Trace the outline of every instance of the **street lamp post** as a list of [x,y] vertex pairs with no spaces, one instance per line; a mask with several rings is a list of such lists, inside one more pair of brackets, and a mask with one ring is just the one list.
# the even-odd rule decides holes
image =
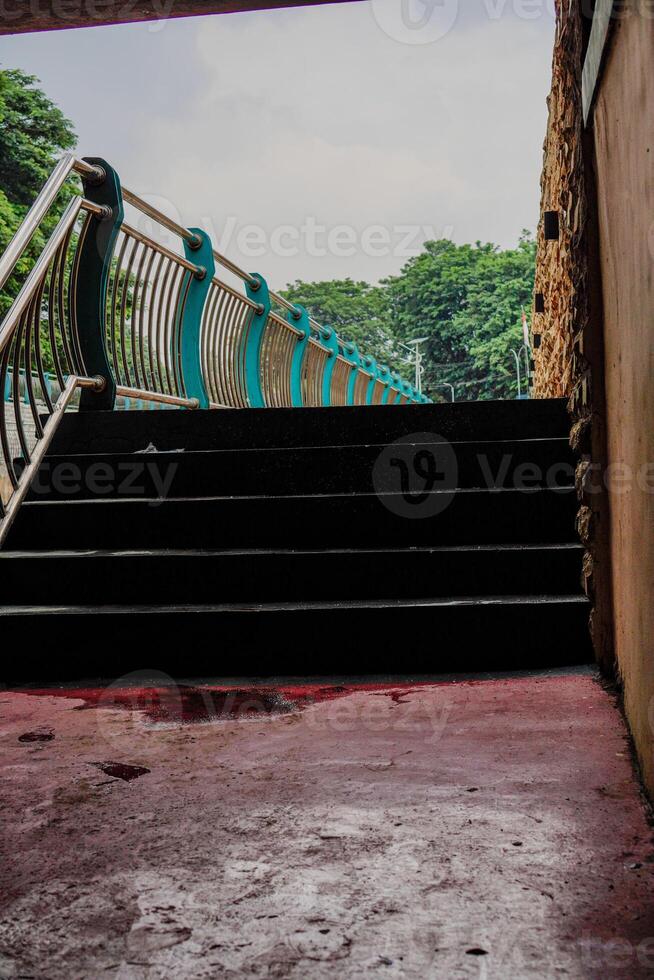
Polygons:
[[516,366],[517,381],[518,391],[518,399],[522,399],[522,385],[521,372],[520,355],[515,349],[511,348],[510,351],[514,358]]
[[453,384],[447,383],[434,383],[431,387],[445,387],[450,389],[452,398],[452,403],[456,402],[455,392],[455,388]]
[[531,348],[526,343],[522,347],[522,352],[524,353],[526,370],[527,388],[528,389],[530,384],[531,374]]
[[423,371],[422,364],[423,356],[420,349],[421,345],[427,342],[429,338],[420,338],[408,341],[404,346],[414,354],[415,362],[415,387],[419,394],[422,394],[422,379]]

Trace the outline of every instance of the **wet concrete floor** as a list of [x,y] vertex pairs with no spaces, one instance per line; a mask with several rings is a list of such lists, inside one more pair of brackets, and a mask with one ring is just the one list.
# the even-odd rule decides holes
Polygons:
[[613,698],[590,670],[535,675],[452,678],[222,684],[195,680],[179,685],[160,675],[137,675],[115,684],[0,692],[0,760],[2,765],[0,899],[0,978],[337,977],[538,978],[654,976],[654,835],[634,774],[626,732]]

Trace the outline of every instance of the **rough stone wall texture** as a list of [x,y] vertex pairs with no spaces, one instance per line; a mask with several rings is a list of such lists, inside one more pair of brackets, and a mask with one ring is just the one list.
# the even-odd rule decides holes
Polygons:
[[532,319],[534,335],[540,337],[540,347],[534,351],[535,369],[534,393],[536,397],[570,397],[580,367],[575,352],[587,319],[587,309],[585,289],[586,269],[583,241],[586,215],[586,204],[582,145],[581,66],[583,39],[581,17],[577,6],[558,1],[557,6],[557,27],[552,70],[552,88],[548,99],[549,115],[541,183],[541,212],[556,211],[560,217],[560,241],[546,241],[542,221],[539,226],[535,294],[544,297],[544,312],[537,312],[538,306],[535,301]]
[[[576,482],[580,505],[577,528],[586,550],[583,565],[582,584],[592,603],[590,626],[598,662],[610,673],[614,668],[609,529],[609,503],[601,478],[607,463],[603,382],[602,317],[601,302],[593,301],[595,255],[597,251],[595,236],[596,212],[593,162],[584,128],[581,87],[584,53],[584,24],[580,5],[561,0],[557,4],[557,28],[552,67],[552,85],[541,184],[541,214],[551,210],[559,216],[559,241],[546,241],[542,220],[539,228],[534,308],[532,318],[535,339],[535,369],[534,396],[541,398],[568,397],[571,416],[571,443],[579,459]],[[539,299],[545,312],[538,312]]]

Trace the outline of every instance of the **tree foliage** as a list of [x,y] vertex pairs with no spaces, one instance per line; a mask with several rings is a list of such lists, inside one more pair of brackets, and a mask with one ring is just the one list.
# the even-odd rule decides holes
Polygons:
[[512,349],[522,346],[522,309],[530,307],[534,281],[535,243],[526,232],[515,249],[503,250],[492,244],[457,245],[448,240],[426,242],[422,253],[409,261],[400,274],[374,286],[351,279],[309,283],[298,281],[283,292],[286,297],[305,306],[318,321],[335,327],[344,339],[355,341],[361,352],[401,370],[405,377],[412,378],[404,344],[412,339],[425,338],[425,387],[437,400],[447,394],[438,382],[453,384],[458,400],[513,398],[518,393]]
[[0,70],[0,187],[10,202],[17,206],[29,207],[50,173],[58,156],[75,145],[76,139],[72,124],[38,86],[38,79],[17,69]]
[[385,285],[389,292],[394,333],[402,340],[426,338],[426,387],[445,381],[455,386],[459,398],[466,399],[516,397],[517,384],[511,347],[518,349],[522,343],[522,310],[530,306],[534,283],[535,243],[525,231],[516,249],[501,250],[493,244],[457,245],[447,240],[427,242],[422,253],[409,261],[399,276],[386,280]]
[[[375,285],[351,279],[316,282],[296,281],[281,292],[287,299],[303,305],[321,324],[333,326],[344,339],[356,343],[362,354],[368,354],[411,377],[411,369],[404,343],[422,337],[428,338],[425,347],[425,387],[435,398],[446,397],[438,382],[454,384],[458,399],[515,397],[517,390],[512,350],[522,344],[521,311],[532,303],[536,243],[525,233],[516,248],[504,250],[490,243],[456,245],[449,240],[431,241],[395,276]],[[74,147],[76,139],[72,124],[38,86],[38,79],[17,69],[0,70],[0,251],[4,250],[61,153]],[[56,220],[60,209],[56,205],[0,295],[0,316],[5,313]]]
[[365,282],[346,279],[310,283],[297,281],[280,292],[291,302],[303,305],[312,316],[323,325],[333,327],[344,340],[356,344],[362,354],[371,354],[382,364],[397,367],[399,358],[397,339],[392,331],[388,293],[384,287],[371,285]]
[[[17,69],[0,70],[0,254],[6,248],[61,154],[75,145],[76,137],[72,124],[38,86],[38,79]],[[61,211],[62,194],[44,220],[26,252],[21,258],[0,296],[0,317],[6,313],[45,242]]]

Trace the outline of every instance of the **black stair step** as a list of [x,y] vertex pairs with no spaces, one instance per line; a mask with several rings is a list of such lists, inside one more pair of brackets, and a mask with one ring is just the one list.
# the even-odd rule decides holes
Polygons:
[[133,550],[169,548],[175,549],[320,548],[361,548],[504,543],[559,543],[573,539],[577,499],[573,490],[536,489],[528,492],[517,490],[463,490],[409,497],[398,494],[381,494],[281,497],[245,497],[155,501],[135,500],[24,503],[5,544],[6,550]]
[[582,546],[573,544],[545,546],[509,546],[375,550],[196,552],[45,552],[0,554],[0,592],[6,605],[45,603],[64,605],[72,601],[79,605],[133,605],[207,603],[416,599],[481,595],[578,594]]
[[[21,657],[9,658],[3,675],[9,684],[97,676],[112,679],[136,670],[161,670],[173,676],[259,676],[406,673],[433,673],[550,668],[591,662],[591,650],[587,626],[588,606],[586,599],[555,596],[525,597],[396,602],[285,604],[264,606],[92,607],[57,606],[7,607],[0,610],[0,629],[9,644],[21,642]],[[51,644],[56,637],[76,637],[77,642],[57,643],[54,657]]]
[[567,439],[540,439],[458,443],[421,443],[393,450],[383,445],[280,449],[232,450],[201,452],[48,456],[34,481],[30,499],[94,499],[143,496],[184,498],[231,495],[271,495],[389,491],[400,490],[403,464],[412,489],[424,489],[429,478],[452,488],[562,486],[574,485],[574,460]]
[[430,433],[450,441],[467,441],[497,439],[568,438],[570,425],[565,399],[550,400],[466,402],[451,404],[403,406],[366,406],[337,408],[217,410],[204,412],[176,411],[148,411],[68,413],[62,421],[51,448],[55,455],[107,452],[133,452],[144,449],[152,442],[160,451],[290,447],[298,446],[353,445],[365,443],[388,443],[414,433]]

